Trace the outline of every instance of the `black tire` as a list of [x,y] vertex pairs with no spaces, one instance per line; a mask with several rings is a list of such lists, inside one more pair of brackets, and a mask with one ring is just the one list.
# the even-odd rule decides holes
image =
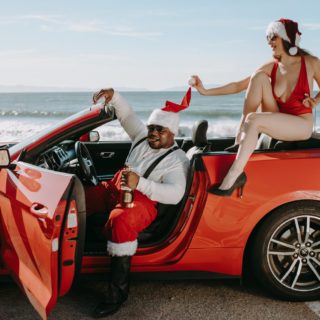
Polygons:
[[251,267],[258,281],[273,294],[282,299],[293,301],[304,301],[320,299],[320,203],[309,201],[302,201],[286,205],[277,209],[265,219],[259,227],[253,240],[252,249],[250,256]]

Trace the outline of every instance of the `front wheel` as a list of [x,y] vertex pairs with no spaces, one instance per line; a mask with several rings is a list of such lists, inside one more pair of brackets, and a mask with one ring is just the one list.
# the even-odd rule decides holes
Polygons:
[[320,204],[309,202],[302,202],[288,205],[275,210],[262,224],[259,228],[253,244],[253,249],[251,253],[251,265],[258,280],[274,294],[286,300],[301,301],[319,299],[320,295]]

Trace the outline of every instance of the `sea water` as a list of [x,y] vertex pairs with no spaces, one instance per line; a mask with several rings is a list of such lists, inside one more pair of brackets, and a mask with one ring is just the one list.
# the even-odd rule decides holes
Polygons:
[[[61,92],[51,93],[0,93],[0,141],[4,142],[19,141],[77,112],[90,107],[92,103],[92,92]],[[244,97],[244,93],[224,96],[210,97],[201,96],[197,92],[193,92],[190,107],[180,114],[180,121],[179,136],[186,137],[191,136],[192,128],[193,124],[198,120],[206,119],[209,123],[208,133],[208,137],[227,137],[234,136],[237,125],[240,119]],[[153,109],[163,107],[167,99],[176,103],[180,103],[185,93],[183,92],[152,92],[144,91],[142,92],[120,92],[126,99],[143,122],[145,122]],[[99,128],[101,140],[127,140],[128,136],[122,128],[117,120],[112,122]]]

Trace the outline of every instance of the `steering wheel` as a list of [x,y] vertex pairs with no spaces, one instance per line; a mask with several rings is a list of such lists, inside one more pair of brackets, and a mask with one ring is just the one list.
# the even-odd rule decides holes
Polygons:
[[97,185],[99,180],[98,179],[95,168],[94,167],[92,159],[86,145],[79,141],[77,141],[75,145],[75,151],[77,156],[80,172],[87,182],[88,182],[95,186]]

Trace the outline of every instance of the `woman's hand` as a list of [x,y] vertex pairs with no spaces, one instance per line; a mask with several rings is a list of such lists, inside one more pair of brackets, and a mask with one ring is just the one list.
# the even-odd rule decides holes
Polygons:
[[313,108],[319,103],[315,98],[311,97],[306,93],[305,92],[305,97],[302,102],[305,107]]
[[206,89],[205,89],[201,80],[198,75],[193,75],[190,77],[194,79],[194,84],[193,82],[192,87],[196,89],[200,94],[204,95],[206,91]]
[[94,92],[93,99],[93,103],[95,104],[102,98],[104,98],[104,106],[108,104],[111,100],[113,96],[114,92],[114,89],[110,88],[106,88],[108,89],[102,89],[99,91],[95,93]]

